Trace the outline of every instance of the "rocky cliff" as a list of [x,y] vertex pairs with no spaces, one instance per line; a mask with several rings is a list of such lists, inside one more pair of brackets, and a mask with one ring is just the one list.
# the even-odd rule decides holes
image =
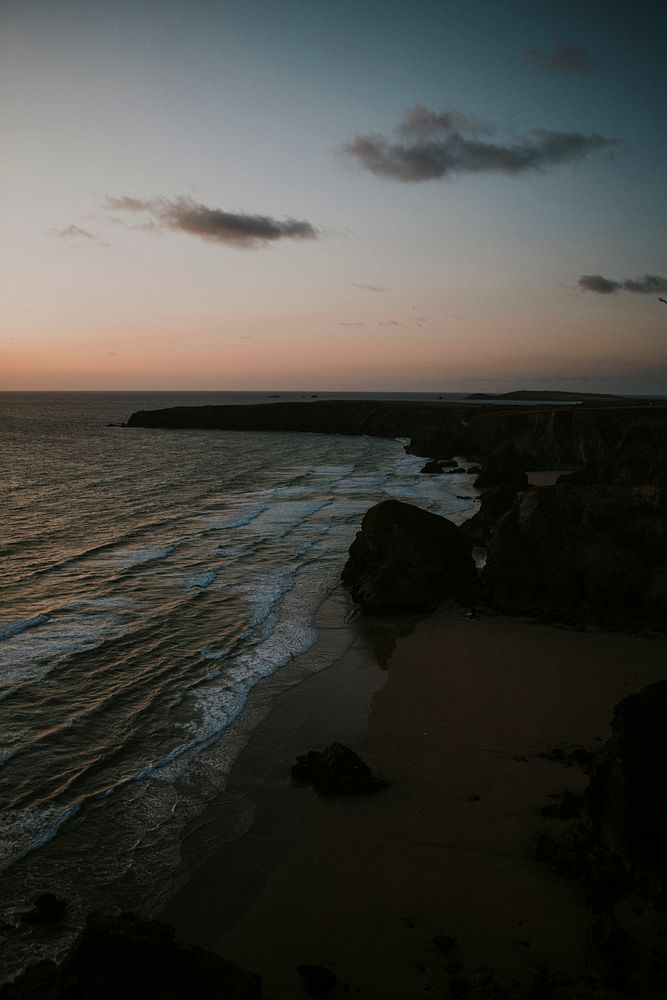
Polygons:
[[598,462],[613,451],[626,435],[634,439],[667,437],[667,405],[588,404],[517,406],[355,400],[318,400],[303,402],[281,402],[244,406],[239,405],[184,407],[138,412],[129,417],[128,426],[179,429],[199,429],[293,431],[411,438],[409,452],[436,458],[453,454],[464,455],[472,460],[484,460],[510,443],[522,468],[553,468]]

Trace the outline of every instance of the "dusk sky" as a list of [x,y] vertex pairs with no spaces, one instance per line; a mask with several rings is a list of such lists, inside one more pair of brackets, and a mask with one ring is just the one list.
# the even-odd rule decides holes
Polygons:
[[306,389],[464,392],[532,387],[667,394],[667,291],[667,44],[665,2],[536,2],[485,0],[338,0],[224,0],[190,3],[2,0],[3,215],[0,389]]

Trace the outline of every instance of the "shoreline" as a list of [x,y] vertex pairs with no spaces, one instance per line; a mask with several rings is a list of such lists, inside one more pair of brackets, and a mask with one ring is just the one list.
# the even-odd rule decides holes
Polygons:
[[[372,647],[389,623],[363,623],[353,644],[337,663],[279,696],[269,717],[258,727],[231,772],[227,793],[253,801],[253,820],[245,834],[215,850],[216,805],[207,812],[204,839],[210,848],[159,916],[175,925],[178,938],[213,950],[262,975],[266,1000],[304,996],[296,965],[309,962],[333,968],[340,982],[370,998],[405,998],[432,988],[441,992],[452,979],[480,976],[484,970],[525,982],[545,967],[575,976],[589,974],[584,941],[592,918],[573,885],[532,859],[533,839],[538,831],[560,832],[562,821],[542,817],[538,810],[562,790],[581,792],[587,779],[576,767],[564,769],[538,755],[555,746],[581,744],[593,748],[607,738],[614,705],[626,695],[664,677],[667,637],[646,638],[616,633],[571,631],[504,616],[468,619],[462,610],[442,610],[412,623],[415,630],[399,639],[384,676]],[[369,798],[322,797],[290,783],[289,768],[296,754],[337,740],[350,744],[392,787]],[[446,957],[433,941],[441,933],[459,943]],[[346,995],[341,985],[330,996]]]
[[[316,622],[319,636],[315,647],[253,689],[246,707],[235,723],[245,729],[245,742],[230,769],[225,789],[194,820],[181,839],[183,858],[181,884],[157,913],[158,918],[177,925],[182,939],[213,948],[221,925],[230,926],[239,919],[240,913],[260,888],[268,870],[290,852],[293,846],[292,832],[306,797],[292,794],[289,770],[297,755],[314,746],[340,740],[363,754],[368,744],[368,717],[372,700],[387,680],[387,663],[399,637],[412,631],[423,615],[381,617],[370,621],[353,612],[352,602],[341,583],[319,610]],[[208,940],[207,919],[189,901],[181,911],[182,901],[201,890],[214,893],[216,881],[234,885],[238,895],[232,899],[227,891],[216,913],[216,926],[212,940]],[[308,668],[308,658],[315,652],[330,654],[332,644],[339,645],[338,653],[325,668]],[[223,854],[223,872],[216,874]],[[228,738],[238,738],[232,726]]]

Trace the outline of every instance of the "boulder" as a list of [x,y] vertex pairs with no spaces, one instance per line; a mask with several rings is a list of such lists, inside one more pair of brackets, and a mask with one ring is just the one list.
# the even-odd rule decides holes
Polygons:
[[79,937],[60,964],[41,962],[28,968],[12,983],[7,984],[0,989],[0,1000],[119,1000],[206,1000],[261,1000],[261,982],[259,977],[203,949],[181,945],[174,940],[174,928],[169,925],[142,919],[129,912],[119,914],[99,912],[90,916]]
[[455,525],[444,518],[414,506],[394,500],[386,500],[372,507],[363,518],[361,529],[349,550],[349,557],[342,573],[343,582],[351,589],[352,596],[365,613],[391,613],[430,610],[446,599],[461,597],[476,579],[471,543]]
[[510,613],[544,613],[583,622],[591,621],[624,626],[632,624],[658,629],[667,627],[667,493],[658,487],[582,486],[533,487],[520,493],[518,500],[498,522],[488,542],[487,561],[481,578],[484,597],[493,608]]
[[585,809],[597,841],[619,859],[632,878],[644,880],[652,890],[661,893],[667,892],[667,681],[659,681],[624,699],[616,706],[612,724],[612,737],[597,754],[585,798]]
[[432,459],[427,461],[420,471],[421,473],[426,474],[442,474],[443,470],[442,465],[436,459]]
[[376,777],[369,766],[352,750],[338,743],[333,743],[322,752],[311,750],[307,754],[298,756],[296,764],[291,767],[291,775],[295,780],[311,783],[315,790],[323,794],[339,793],[343,794],[374,793],[389,786],[389,782]]

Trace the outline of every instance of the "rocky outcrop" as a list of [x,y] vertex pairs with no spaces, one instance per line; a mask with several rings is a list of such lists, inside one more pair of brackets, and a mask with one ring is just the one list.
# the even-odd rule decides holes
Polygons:
[[363,518],[361,529],[349,550],[349,557],[342,574],[343,581],[351,590],[353,598],[365,613],[388,613],[430,610],[447,598],[461,598],[476,578],[470,542],[456,526],[444,518],[414,506],[394,500],[386,500],[370,509]]
[[570,485],[588,485],[595,484],[635,486],[640,485],[659,485],[667,488],[667,428],[661,419],[650,420],[650,413],[640,424],[626,428],[615,443],[571,476]]
[[653,892],[667,893],[667,681],[660,681],[628,697],[617,705],[612,723],[612,737],[597,755],[586,796],[585,809],[597,840],[622,863],[629,875],[636,879],[644,880]]
[[355,752],[339,743],[333,743],[322,752],[311,750],[307,754],[298,756],[296,764],[291,767],[291,775],[294,780],[311,784],[320,794],[367,794],[376,792],[388,787],[389,782],[375,776],[371,769]]
[[528,480],[524,468],[525,460],[520,457],[512,443],[506,443],[484,459],[474,484],[476,488],[484,489],[501,485],[508,485],[516,489],[522,489],[528,485]]
[[591,487],[555,486],[521,491],[516,503],[499,521],[489,540],[486,565],[482,575],[482,589],[488,603],[496,609],[512,613],[543,613],[584,621],[591,620],[620,626],[633,622],[663,630],[667,624],[667,494],[658,487],[591,486]]
[[500,518],[509,511],[517,500],[517,491],[513,486],[506,484],[500,484],[485,490],[481,496],[480,506],[476,513],[461,525],[461,529],[475,545],[486,546]]
[[261,1000],[260,978],[203,949],[181,945],[174,940],[174,929],[170,925],[144,920],[128,912],[117,915],[99,913],[90,916],[79,937],[61,963],[40,962],[30,967],[16,980],[0,989],[0,1000],[145,1000]]
[[436,460],[432,459],[427,461],[420,471],[423,474],[443,474],[443,468],[440,462]]

